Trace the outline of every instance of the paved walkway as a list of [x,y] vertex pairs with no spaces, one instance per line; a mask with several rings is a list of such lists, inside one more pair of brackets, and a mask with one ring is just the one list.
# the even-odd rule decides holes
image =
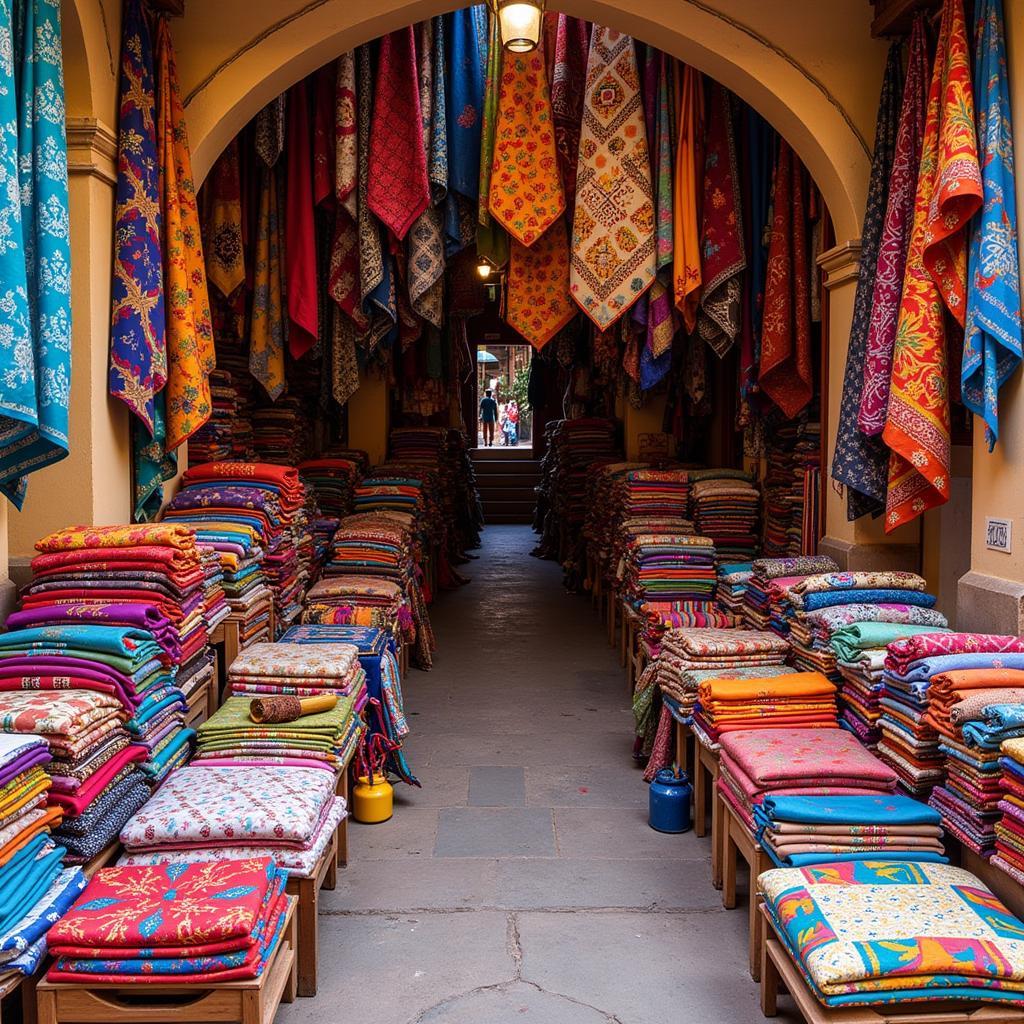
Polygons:
[[709,840],[657,834],[646,825],[647,790],[630,756],[632,723],[622,671],[586,600],[565,594],[558,565],[529,557],[535,538],[527,527],[488,527],[479,559],[464,568],[473,583],[439,598],[431,612],[439,649],[431,673],[412,671],[404,690],[412,732],[406,748],[423,790],[397,789],[395,818],[383,825],[350,825],[351,865],[321,902],[320,996],[281,1008],[280,1024],[358,1021],[368,1024],[674,1024],[754,1024],[761,1021],[756,987],[747,974],[746,911],[725,911],[709,880]]

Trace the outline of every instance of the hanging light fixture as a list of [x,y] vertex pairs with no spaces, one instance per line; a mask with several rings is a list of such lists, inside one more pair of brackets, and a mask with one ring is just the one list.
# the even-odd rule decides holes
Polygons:
[[499,20],[503,45],[506,50],[517,53],[525,53],[534,50],[540,41],[542,21],[546,0],[489,0],[490,7]]
[[490,277],[492,270],[491,265],[487,259],[483,257],[480,257],[477,266],[477,273],[482,280],[486,280]]

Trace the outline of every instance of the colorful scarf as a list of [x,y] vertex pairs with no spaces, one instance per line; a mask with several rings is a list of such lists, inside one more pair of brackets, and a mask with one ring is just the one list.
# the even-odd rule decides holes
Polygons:
[[564,212],[566,203],[559,174],[552,114],[543,56],[539,48],[528,54],[508,53],[505,58],[500,91],[491,176],[490,213],[523,246],[532,246]]
[[774,213],[768,259],[759,378],[762,389],[788,418],[794,418],[813,398],[813,370],[811,356],[808,253],[802,167],[787,143],[780,139],[775,176]]
[[299,359],[314,347],[319,333],[316,239],[314,220],[313,176],[311,163],[312,129],[306,84],[304,80],[291,88],[288,95],[287,168],[286,208],[284,220],[288,316],[289,320],[288,347],[293,358]]
[[982,0],[977,15],[974,82],[984,202],[982,210],[973,227],[969,260],[970,278],[967,300],[965,347],[961,375],[964,405],[985,420],[985,437],[991,452],[998,437],[998,391],[1021,364],[1022,344],[1013,143],[1004,33],[1002,0]]
[[546,50],[547,57],[553,60],[551,79],[551,104],[559,169],[566,200],[567,223],[573,222],[576,191],[576,180],[584,94],[581,84],[585,81],[590,41],[587,23],[583,20],[559,13],[556,17],[554,51]]
[[[277,171],[272,165],[261,168],[261,181],[255,249],[254,284],[250,331],[249,370],[273,401],[285,391],[285,326],[283,306],[282,228],[279,203],[281,190]],[[345,215],[339,212],[339,220]]]
[[652,285],[656,271],[655,212],[652,201],[651,171],[633,39],[613,29],[594,26],[587,68],[586,93],[579,154],[570,279],[571,292],[575,301],[601,331],[619,319]]
[[482,113],[480,167],[478,198],[478,223],[476,233],[476,245],[478,257],[486,259],[495,267],[502,267],[509,260],[509,241],[507,233],[490,215],[489,202],[496,127],[503,62],[503,48],[500,35],[500,26],[496,17],[491,13],[489,23],[488,52]]
[[431,202],[417,78],[414,27],[409,26],[381,38],[372,124],[370,131],[368,204],[370,208],[387,228],[399,239],[404,239],[411,226]]
[[703,80],[699,71],[685,65],[680,86],[678,143],[675,172],[674,223],[674,294],[676,307],[681,311],[686,329],[691,334],[695,329],[702,281],[701,272],[699,206],[699,180],[700,150],[704,136],[703,113],[704,109]]
[[211,201],[204,237],[208,244],[204,246],[207,263],[207,278],[225,298],[230,297],[245,280],[245,273],[238,138],[234,137],[213,167],[209,189]]
[[[884,505],[884,468],[887,461],[884,449],[878,440],[865,436],[858,427],[858,416],[864,384],[865,357],[873,314],[872,297],[878,293],[876,266],[881,266],[882,254],[880,248],[887,206],[887,191],[893,178],[895,154],[899,140],[897,125],[902,130],[902,115],[899,110],[902,44],[897,41],[890,48],[880,97],[867,204],[863,220],[861,253],[840,410],[836,446],[831,469],[832,478],[848,488],[847,517],[852,520],[868,512],[880,512]],[[888,209],[892,210],[893,196],[889,194]],[[914,33],[924,28],[917,24]]]
[[282,93],[273,100],[256,115],[254,146],[256,152],[267,166],[273,166],[279,158],[284,149],[285,137],[285,120],[286,94]]
[[569,295],[569,253],[567,233],[563,217],[558,219],[532,246],[526,247],[513,238],[508,273],[507,322],[538,350],[572,319],[577,310]]
[[697,322],[698,332],[720,358],[724,357],[739,335],[741,323],[742,275],[746,265],[743,239],[742,216],[730,95],[724,87],[716,83],[712,84],[704,169],[702,218],[701,273],[703,285]]
[[[888,405],[893,353],[911,230],[928,98],[928,46],[923,16],[915,21],[909,46],[907,76],[903,94],[894,160],[889,181],[889,196],[877,260],[858,416],[859,429],[868,437],[880,435],[884,427]],[[882,480],[872,471],[870,496],[884,508],[885,482],[883,470]],[[888,454],[879,443],[874,449],[885,461],[887,471]]]
[[889,403],[883,439],[891,449],[885,523],[889,532],[950,498],[950,416],[946,340],[943,321],[944,305],[962,326],[965,316],[967,247],[965,226],[981,204],[982,185],[977,156],[967,39],[962,0],[945,0],[929,97],[914,215],[895,345]]
[[168,376],[166,391],[166,448],[171,451],[194,434],[211,416],[209,374],[217,366],[198,213],[192,174],[187,129],[178,83],[172,42],[167,19],[161,19],[157,31],[157,59],[160,107],[159,116],[158,158],[162,172],[162,204]]

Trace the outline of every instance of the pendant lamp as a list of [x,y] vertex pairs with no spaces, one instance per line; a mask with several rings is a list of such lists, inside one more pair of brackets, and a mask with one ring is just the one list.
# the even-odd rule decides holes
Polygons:
[[489,0],[489,5],[499,21],[503,45],[506,50],[517,53],[525,53],[534,50],[540,42],[545,0]]

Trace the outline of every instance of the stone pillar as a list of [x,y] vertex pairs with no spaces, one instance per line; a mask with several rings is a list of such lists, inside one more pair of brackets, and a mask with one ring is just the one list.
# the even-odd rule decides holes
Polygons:
[[830,469],[835,448],[846,361],[856,288],[861,247],[859,239],[838,244],[820,256],[818,262],[824,271],[828,302],[828,342],[827,377],[822,383],[827,396],[823,426],[826,432],[826,452],[822,473],[828,480],[824,513],[824,533],[818,552],[830,556],[845,570],[899,569],[919,572],[921,561],[919,528],[912,523],[889,535],[884,532],[882,516],[875,520],[867,517],[851,522],[847,519],[845,493],[841,493],[831,484]]

